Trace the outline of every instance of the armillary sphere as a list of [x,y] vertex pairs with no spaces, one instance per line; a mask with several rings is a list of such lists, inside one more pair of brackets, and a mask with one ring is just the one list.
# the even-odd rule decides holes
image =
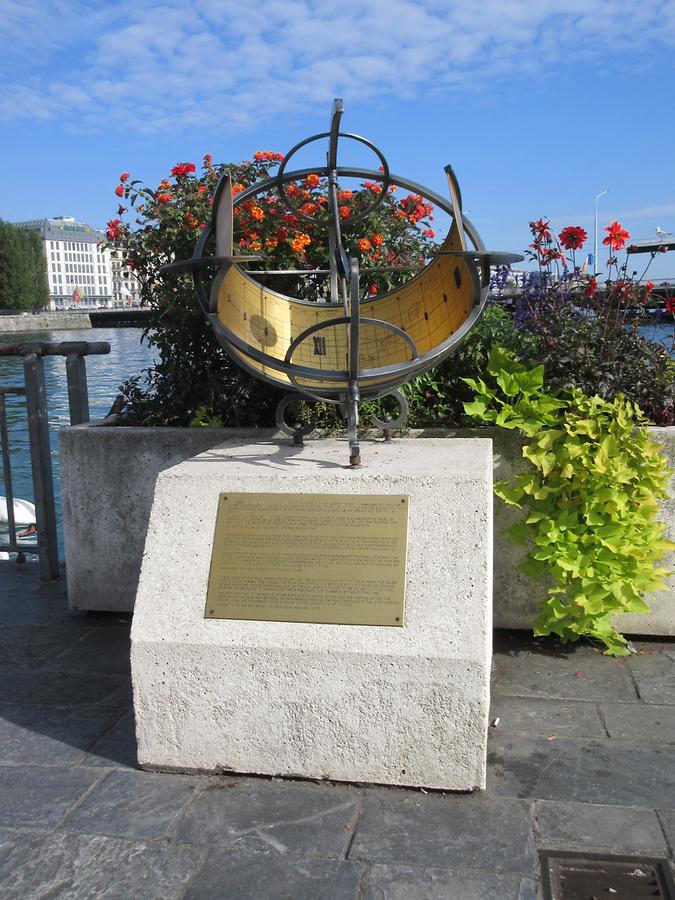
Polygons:
[[[334,101],[330,130],[299,142],[285,155],[276,175],[256,183],[234,196],[229,173],[222,176],[215,191],[212,220],[197,242],[192,259],[169,264],[164,271],[191,271],[199,302],[221,345],[235,362],[254,375],[288,391],[277,408],[277,423],[299,443],[312,426],[292,428],[285,420],[286,407],[299,396],[340,406],[347,421],[351,466],[361,464],[358,430],[360,402],[393,394],[401,409],[396,421],[371,421],[389,433],[405,421],[408,406],[399,388],[411,378],[436,365],[458,347],[482,314],[487,298],[491,265],[509,264],[523,259],[517,254],[486,251],[475,228],[462,213],[461,193],[451,165],[445,168],[449,189],[449,201],[429,189],[391,173],[384,155],[367,138],[339,131],[344,102]],[[359,217],[372,213],[392,184],[421,195],[453,217],[449,233],[431,261],[400,288],[361,300],[359,263],[344,248],[338,202],[339,178],[366,178],[382,186],[371,206],[359,213]],[[324,275],[330,282],[329,302],[317,302],[289,296],[263,286],[253,277],[269,273],[243,269],[262,257],[233,255],[233,207],[257,195],[276,190],[285,206],[296,216],[317,222],[291,206],[285,185],[314,173],[327,179],[329,204],[326,225],[330,269],[288,269],[284,273],[300,276]],[[338,165],[339,139],[351,139],[371,149],[381,162],[379,171]],[[328,140],[326,166],[288,171],[289,160],[304,146],[317,140]],[[201,276],[206,268],[217,270],[208,291]],[[204,256],[210,237],[215,236],[215,255]]]

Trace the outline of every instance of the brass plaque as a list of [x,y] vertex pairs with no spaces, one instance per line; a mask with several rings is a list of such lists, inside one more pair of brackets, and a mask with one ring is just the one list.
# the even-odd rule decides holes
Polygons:
[[217,618],[314,623],[402,626],[404,618],[408,507],[407,495],[372,495],[229,493],[220,495],[212,554],[205,618]]

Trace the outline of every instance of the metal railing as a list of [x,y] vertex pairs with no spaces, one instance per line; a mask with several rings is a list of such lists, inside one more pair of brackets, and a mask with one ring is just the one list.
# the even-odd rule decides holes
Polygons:
[[[0,356],[23,356],[24,386],[0,387],[0,446],[2,457],[9,541],[0,545],[0,551],[17,553],[17,561],[24,561],[26,552],[38,554],[40,577],[43,581],[58,578],[59,568],[56,516],[50,442],[44,362],[44,356],[65,356],[70,423],[75,426],[89,421],[89,408],[85,356],[110,353],[110,344],[106,342],[78,342],[57,343],[43,342],[0,345]],[[37,545],[35,550],[17,541],[6,403],[7,395],[25,396],[33,485],[36,513]]]

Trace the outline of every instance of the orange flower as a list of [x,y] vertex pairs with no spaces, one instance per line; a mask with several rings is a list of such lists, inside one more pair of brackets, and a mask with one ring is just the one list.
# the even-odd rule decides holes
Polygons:
[[116,195],[121,198],[124,194],[124,189],[122,184],[121,184],[116,187],[115,192]]
[[296,253],[304,253],[305,249],[311,242],[311,238],[306,233],[300,233],[295,239],[290,242],[291,249]]
[[380,246],[384,243],[384,239],[383,234],[377,233],[372,236],[371,241],[374,246]]
[[235,196],[242,192],[245,188],[244,184],[239,183],[235,183],[232,187],[232,192],[233,196]]
[[338,199],[342,201],[349,201],[353,199],[353,192],[350,190],[343,190],[338,193]]
[[156,195],[156,199],[158,203],[163,204],[170,203],[173,199],[173,195],[167,192],[163,192]]
[[316,188],[320,183],[320,178],[318,174],[313,173],[308,175],[305,179],[305,183],[312,189]]
[[315,214],[318,208],[317,204],[311,202],[307,202],[300,207],[300,212],[307,216],[311,216]]
[[349,219],[352,215],[352,210],[345,206],[340,206],[338,211],[340,218],[345,219]]
[[265,219],[265,214],[262,208],[258,206],[253,206],[250,211],[251,217],[256,221],[261,221]]
[[364,253],[368,252],[371,248],[371,243],[369,239],[365,238],[362,238],[357,241],[357,245],[359,250]]
[[266,249],[275,249],[279,244],[278,238],[274,237],[268,237],[265,241],[265,245]]

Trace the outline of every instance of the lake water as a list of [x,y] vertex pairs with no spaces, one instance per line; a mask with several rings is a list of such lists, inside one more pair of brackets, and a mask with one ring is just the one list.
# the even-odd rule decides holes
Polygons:
[[[39,341],[61,342],[68,341],[107,341],[111,347],[110,354],[86,356],[86,360],[90,413],[91,419],[102,418],[108,413],[122,382],[152,365],[153,355],[146,343],[141,343],[142,328],[110,328],[102,329],[44,331],[26,334],[0,335],[0,343]],[[55,488],[60,555],[63,554],[60,501],[60,488],[57,433],[61,427],[70,423],[69,417],[65,362],[65,357],[49,356],[44,359],[50,428],[51,451]],[[23,397],[7,397],[7,413],[14,495],[32,502],[34,498],[31,472],[25,401]],[[0,383],[3,387],[12,386],[24,387],[22,357],[0,357]],[[4,487],[0,487],[0,494],[5,494]],[[0,542],[5,535],[0,531]]]
[[[111,354],[86,357],[91,419],[97,419],[106,415],[119,391],[119,384],[152,365],[153,355],[146,343],[141,343],[142,328],[112,328],[103,329],[41,332],[18,335],[0,335],[0,343],[14,343],[18,341],[107,341],[111,346]],[[50,426],[52,460],[54,475],[60,550],[64,552],[61,534],[60,491],[57,432],[60,427],[69,424],[68,403],[65,370],[65,357],[45,357],[45,366]],[[33,492],[24,399],[9,396],[7,402],[14,496],[33,501]],[[20,357],[0,357],[0,385],[5,386],[23,386],[23,365]],[[646,325],[642,330],[646,337],[660,341],[673,352],[673,324]],[[129,465],[134,465],[134,459],[129,459]],[[0,493],[4,493],[0,479]]]

